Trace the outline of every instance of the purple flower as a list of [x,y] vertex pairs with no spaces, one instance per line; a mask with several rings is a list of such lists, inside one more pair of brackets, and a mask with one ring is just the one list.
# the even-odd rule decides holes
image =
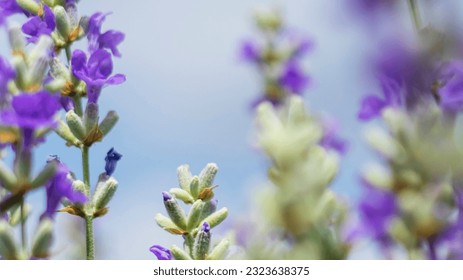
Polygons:
[[444,67],[442,74],[442,81],[444,85],[439,89],[439,97],[441,106],[446,110],[454,112],[460,112],[463,108],[463,63],[460,61],[453,61]]
[[122,157],[123,156],[119,153],[113,148],[111,148],[107,153],[106,157],[105,158],[106,163],[105,166],[105,170],[107,175],[110,176],[114,173],[117,163]]
[[361,226],[363,234],[367,235],[380,242],[382,246],[387,246],[391,241],[388,232],[389,221],[396,215],[397,209],[396,200],[394,194],[388,191],[383,190],[367,185],[365,193],[359,205],[359,209],[362,220]]
[[87,199],[85,195],[73,189],[72,184],[72,180],[68,177],[69,173],[68,168],[57,160],[52,160],[58,163],[58,167],[56,172],[54,176],[46,185],[46,191],[47,203],[45,212],[42,216],[53,218],[55,214],[60,202],[63,198],[67,198],[70,202],[75,203],[84,203]]
[[22,27],[22,31],[30,37],[27,38],[28,42],[36,42],[41,35],[49,35],[55,30],[56,24],[55,16],[52,11],[47,5],[43,5],[44,13],[42,17],[38,16],[31,17]]
[[167,201],[172,199],[172,197],[169,193],[164,191],[163,193],[162,191],[163,201]]
[[260,62],[260,58],[261,56],[260,51],[258,47],[254,42],[250,40],[245,40],[241,45],[240,52],[239,54],[241,59],[245,61],[253,63],[257,63]]
[[125,80],[125,76],[121,74],[112,75],[113,65],[110,53],[104,50],[97,50],[93,52],[88,60],[86,54],[80,50],[74,50],[71,61],[73,73],[76,77],[84,81],[87,85],[87,93],[89,102],[97,103],[99,96],[104,85],[115,85],[123,83]]
[[173,260],[173,257],[171,251],[159,245],[154,245],[149,249],[158,259],[159,260]]
[[341,138],[337,135],[338,125],[336,121],[332,119],[322,119],[323,133],[323,137],[321,140],[320,145],[326,149],[330,150],[334,150],[341,154],[346,154],[348,147],[347,141]]
[[209,223],[208,222],[204,222],[201,228],[201,232],[202,231],[206,233],[209,233],[211,228],[210,227]]
[[16,0],[0,0],[0,26],[2,26],[5,22],[6,17],[10,16],[10,15],[23,12],[23,9],[17,4]]
[[11,66],[8,63],[4,58],[0,56],[0,109],[4,106],[6,105],[8,96],[7,97],[8,89],[8,85],[9,81],[15,78],[15,73]]
[[279,82],[281,85],[292,93],[301,94],[306,88],[310,80],[310,78],[304,72],[298,64],[293,60],[286,62],[282,74],[279,79]]
[[53,128],[56,124],[54,117],[55,114],[61,107],[57,96],[52,95],[46,91],[41,91],[33,94],[28,93],[24,93],[13,97],[11,107],[0,114],[0,119],[2,124],[8,126],[19,127],[23,133],[24,141],[24,145],[27,149],[33,144],[35,140],[33,136],[35,130],[39,128]]
[[382,98],[375,95],[368,95],[362,99],[359,112],[358,113],[358,118],[365,121],[372,119],[380,115],[382,110],[386,107],[396,107],[402,104],[401,97],[401,88],[395,80],[383,76],[380,80],[382,91],[383,96]]
[[125,36],[122,32],[114,30],[110,30],[105,32],[106,33],[101,33],[101,26],[105,19],[108,14],[104,14],[99,12],[92,15],[89,20],[87,37],[89,42],[89,50],[91,53],[99,49],[107,49],[111,50],[112,54],[117,57],[122,56],[117,48],[117,46],[124,40]]
[[72,98],[68,96],[60,96],[60,101],[61,105],[66,112],[70,112],[69,111],[74,109],[74,102]]

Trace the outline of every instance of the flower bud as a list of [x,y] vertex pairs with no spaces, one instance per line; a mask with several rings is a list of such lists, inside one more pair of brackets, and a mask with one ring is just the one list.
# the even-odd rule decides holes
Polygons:
[[178,167],[177,171],[177,175],[180,188],[188,192],[190,192],[190,183],[192,179],[192,175],[189,169],[189,165],[187,165],[186,164]]
[[70,110],[66,115],[66,119],[68,126],[75,137],[76,137],[80,140],[84,140],[86,136],[85,129],[82,120],[74,111],[75,110]]
[[11,27],[10,28],[8,32],[10,47],[11,47],[13,54],[24,54],[26,43],[20,26],[15,25]]
[[177,260],[191,260],[191,257],[183,250],[175,245],[173,245],[170,250],[172,254],[176,261]]
[[204,219],[202,223],[207,222],[211,228],[212,228],[218,225],[223,221],[225,220],[228,215],[228,209],[224,207],[224,208],[221,209],[213,213]]
[[8,190],[12,192],[14,192],[17,187],[17,179],[15,175],[11,169],[1,161],[0,162],[0,182],[2,186],[3,187]]
[[83,119],[85,129],[87,133],[87,134],[92,131],[98,129],[98,125],[99,111],[98,104],[91,102],[89,102],[86,107]]
[[204,205],[202,211],[200,220],[203,220],[207,217],[213,213],[217,210],[217,206],[218,202],[217,200],[209,200],[211,201],[204,202]]
[[212,187],[213,181],[218,171],[218,166],[214,163],[210,163],[206,165],[206,166],[201,172],[199,176],[199,192],[200,194],[203,189]]
[[202,260],[206,259],[207,256],[210,248],[211,235],[210,231],[210,227],[208,223],[204,222],[195,239],[193,246],[193,250],[192,254],[194,259],[197,260]]
[[183,202],[187,204],[191,204],[194,202],[194,198],[190,195],[190,193],[185,190],[178,188],[173,188],[168,191],[174,196],[174,197],[183,201]]
[[10,208],[9,213],[10,211],[10,215],[9,223],[11,226],[15,226],[19,224],[23,221],[27,220],[31,212],[31,206],[28,204],[24,204],[24,207],[22,211],[20,207],[18,206],[21,204],[16,204]]
[[49,255],[49,250],[52,242],[53,224],[50,218],[45,218],[41,220],[37,230],[33,238],[32,243],[32,256],[38,258],[47,258]]
[[192,229],[196,228],[201,220],[201,214],[205,203],[201,200],[197,200],[192,206],[189,213],[187,220],[187,231],[191,231]]
[[194,199],[198,198],[199,190],[199,178],[196,176],[194,176],[191,180],[189,187],[191,195],[192,195]]
[[105,117],[102,121],[99,126],[99,128],[103,136],[106,136],[115,125],[117,122],[119,118],[117,112],[113,111],[109,111]]
[[8,259],[17,259],[17,250],[11,230],[11,228],[8,224],[7,222],[0,220],[0,254],[3,258]]
[[181,235],[187,232],[177,227],[171,219],[159,213],[157,215],[156,213],[155,219],[156,223],[163,229],[173,234]]
[[40,4],[33,0],[16,0],[17,4],[22,8],[27,11],[35,15],[37,15],[41,16],[43,13],[43,8]]
[[27,85],[28,68],[25,62],[23,57],[17,56],[13,56],[12,61],[12,65],[14,66],[16,73],[15,83],[17,87],[15,91],[19,91],[17,90],[23,91],[26,89]]
[[163,192],[162,194],[165,207],[168,214],[172,221],[181,229],[185,230],[186,228],[186,218],[185,213],[184,211],[173,197],[167,192]]
[[44,56],[41,56],[32,62],[31,66],[30,64],[27,80],[27,90],[31,91],[35,91],[39,88],[40,88],[43,80],[47,72],[49,63],[49,58]]
[[222,239],[212,250],[210,254],[208,255],[206,259],[209,260],[219,260],[223,259],[229,248],[230,244],[229,240],[227,239]]
[[79,146],[81,142],[76,137],[71,131],[69,127],[64,121],[60,120],[59,120],[57,128],[55,130],[56,133],[62,138],[67,141],[66,145],[71,146],[69,145]]
[[30,52],[28,57],[31,62],[43,57],[46,57],[48,60],[50,56],[50,51],[52,50],[53,46],[53,41],[50,37],[46,35],[42,35],[35,46]]
[[99,181],[94,194],[93,197],[93,204],[95,208],[97,211],[102,208],[107,207],[105,206],[109,203],[117,189],[118,185],[118,183],[113,177],[109,177],[105,174],[107,173],[102,173],[101,175],[100,173]]
[[72,30],[71,23],[71,21],[64,7],[60,6],[55,6],[53,9],[56,19],[56,26],[59,33],[65,41],[68,41],[69,36]]

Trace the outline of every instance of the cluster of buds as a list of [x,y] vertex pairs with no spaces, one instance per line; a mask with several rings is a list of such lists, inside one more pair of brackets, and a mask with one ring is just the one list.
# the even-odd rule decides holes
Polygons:
[[[268,188],[262,195],[262,207],[268,226],[265,231],[282,233],[276,235],[275,240],[268,240],[263,242],[257,238],[252,243],[263,243],[261,247],[255,246],[246,253],[252,258],[291,259],[340,259],[345,258],[348,252],[348,247],[343,240],[342,232],[346,214],[346,207],[328,187],[338,172],[338,154],[321,146],[323,131],[322,124],[305,111],[303,99],[294,95],[285,106],[276,108],[267,102],[261,104],[257,109],[257,120],[259,127],[258,144],[272,162],[267,175],[276,188]],[[266,250],[269,244],[275,244],[270,250]],[[261,252],[266,252],[263,257]]]
[[[228,208],[222,208],[217,211],[217,200],[213,199],[216,186],[212,185],[218,169],[216,164],[210,162],[202,171],[199,176],[192,176],[188,165],[183,165],[178,168],[178,174],[179,188],[173,188],[168,192],[162,192],[164,205],[169,217],[163,215],[158,213],[155,218],[158,225],[171,234],[181,235],[184,239],[184,244],[183,249],[173,245],[170,250],[158,245],[154,245],[149,249],[161,260],[168,260],[172,259],[181,260],[214,260],[223,259],[228,250],[229,242],[227,239],[223,239],[214,246],[211,246],[211,229],[215,227],[224,221],[228,214]],[[178,199],[186,204],[191,205],[188,215],[179,204]]]

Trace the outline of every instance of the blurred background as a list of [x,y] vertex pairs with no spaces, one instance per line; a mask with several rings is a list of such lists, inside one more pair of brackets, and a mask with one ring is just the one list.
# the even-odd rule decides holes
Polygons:
[[[258,36],[252,18],[254,9],[261,7],[276,7],[281,10],[288,26],[294,28],[314,41],[315,46],[303,64],[314,82],[304,96],[311,111],[337,119],[340,127],[340,136],[349,141],[349,150],[342,160],[340,172],[332,187],[354,207],[361,191],[358,178],[363,166],[376,159],[363,140],[362,132],[367,125],[356,120],[361,95],[378,91],[376,82],[370,80],[366,61],[378,42],[378,29],[387,34],[399,30],[403,35],[414,30],[405,2],[394,18],[379,18],[376,26],[372,25],[368,15],[353,9],[348,1],[312,1],[292,0],[270,1],[246,0],[222,1],[203,0],[191,1],[159,1],[155,0],[125,1],[92,1],[82,0],[79,4],[80,15],[90,15],[97,11],[112,12],[103,26],[103,30],[116,29],[125,32],[126,38],[120,47],[122,59],[115,59],[115,73],[125,73],[128,81],[121,86],[105,88],[100,100],[102,114],[114,108],[120,115],[120,122],[104,141],[93,146],[90,155],[92,183],[104,169],[104,156],[111,146],[124,155],[114,175],[119,182],[119,189],[111,203],[109,213],[102,219],[96,219],[96,243],[97,259],[156,259],[148,250],[153,243],[167,246],[181,243],[178,237],[168,234],[155,224],[154,214],[165,211],[162,202],[161,192],[177,185],[176,170],[179,165],[187,163],[195,175],[209,162],[216,162],[220,169],[215,182],[220,186],[215,192],[220,205],[228,207],[230,215],[227,224],[221,226],[223,233],[237,220],[248,216],[257,188],[266,184],[266,159],[254,144],[254,119],[251,103],[259,94],[261,87],[256,70],[240,61],[238,54],[240,41]],[[72,216],[61,214],[56,217],[60,231],[55,241],[54,251],[57,258],[66,258],[77,253],[79,239],[82,221]],[[67,148],[61,139],[54,135],[36,153],[36,169],[41,167],[49,154],[57,154],[81,179],[80,152],[74,148]],[[432,18],[435,25],[458,24],[456,15],[463,11],[461,1],[423,1],[431,5],[422,11],[424,20]],[[44,192],[35,192],[29,199],[39,213],[43,208]],[[374,257],[365,246],[353,254],[352,258]],[[2,54],[6,54],[6,44],[1,43],[0,50]]]

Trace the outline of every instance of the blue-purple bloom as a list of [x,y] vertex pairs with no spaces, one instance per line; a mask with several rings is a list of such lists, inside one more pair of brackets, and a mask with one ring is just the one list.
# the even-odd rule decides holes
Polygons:
[[346,140],[339,137],[337,131],[338,133],[338,125],[336,121],[332,119],[323,119],[322,121],[323,133],[323,137],[320,142],[320,145],[326,149],[336,151],[340,154],[345,154],[348,148],[348,144]]
[[441,106],[446,110],[454,112],[460,112],[463,108],[463,63],[460,61],[453,61],[447,65],[443,68],[442,75],[442,81],[443,85],[438,92]]
[[256,63],[260,62],[261,56],[261,52],[258,47],[254,42],[250,40],[245,40],[241,45],[240,53],[239,54],[241,59],[247,62]]
[[163,201],[167,201],[172,199],[172,197],[169,193],[164,191],[163,193],[162,191]]
[[359,205],[359,209],[362,221],[361,222],[362,234],[366,235],[380,242],[381,245],[386,246],[391,242],[388,232],[389,224],[391,220],[397,213],[397,205],[395,197],[393,193],[370,186],[367,185],[366,190]]
[[34,143],[34,131],[39,128],[54,128],[57,122],[54,117],[55,114],[61,107],[57,96],[52,95],[46,91],[42,91],[32,94],[28,93],[24,93],[13,97],[11,105],[11,108],[7,109],[0,114],[0,119],[2,124],[8,126],[19,127],[23,134],[24,147],[27,149]]
[[123,156],[119,153],[113,148],[111,148],[107,153],[106,157],[105,158],[106,163],[105,166],[105,170],[107,175],[110,176],[114,173],[117,163],[122,157]]
[[303,69],[299,66],[297,62],[293,60],[289,60],[285,65],[282,73],[279,79],[279,83],[286,89],[292,93],[301,94],[307,87],[309,83],[310,79],[308,75],[304,73]]
[[23,9],[17,4],[16,0],[0,0],[0,26],[2,26],[5,22],[6,17],[18,13],[22,13]]
[[27,38],[28,42],[32,42],[35,43],[41,35],[49,35],[55,30],[56,24],[55,16],[52,11],[47,5],[43,5],[44,13],[41,17],[37,16],[32,17],[22,26],[22,30],[26,35],[30,36]]
[[46,185],[46,191],[47,203],[45,213],[41,216],[46,217],[53,218],[55,214],[60,202],[63,198],[67,198],[70,202],[75,203],[83,203],[87,200],[86,196],[82,193],[73,189],[72,185],[72,181],[69,176],[69,171],[67,167],[62,163],[57,160],[51,160],[57,163],[58,168],[54,176]]
[[90,53],[100,49],[107,49],[111,50],[112,54],[117,57],[122,56],[117,48],[117,46],[124,40],[125,36],[122,32],[114,30],[109,30],[101,34],[101,26],[105,19],[108,14],[104,14],[99,12],[92,15],[89,20],[87,37],[89,42],[89,49]]
[[210,227],[209,223],[208,222],[204,222],[201,228],[201,232],[202,231],[206,233],[209,233],[211,228]]
[[154,245],[149,249],[158,259],[159,260],[173,260],[173,258],[172,254],[170,250],[159,245]]
[[113,64],[111,54],[104,50],[97,50],[91,54],[90,58],[87,61],[87,56],[82,50],[74,50],[71,61],[72,69],[74,75],[85,82],[87,86],[87,93],[89,102],[97,103],[99,96],[104,85],[115,85],[123,83],[125,80],[125,75],[119,74],[111,76],[113,69]]

